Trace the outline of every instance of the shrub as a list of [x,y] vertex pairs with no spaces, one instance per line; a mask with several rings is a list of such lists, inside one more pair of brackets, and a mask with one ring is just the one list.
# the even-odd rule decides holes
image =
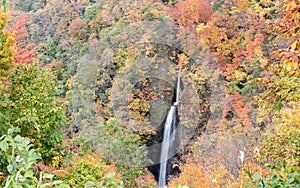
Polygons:
[[[263,140],[261,145],[260,152],[257,156],[258,161],[255,162],[258,164],[264,164],[265,162],[264,168],[256,164],[256,168],[251,168],[250,169],[248,165],[244,170],[247,174],[247,178],[243,177],[244,184],[248,187],[299,187],[300,183],[300,171],[299,167],[300,161],[299,156],[300,152],[299,147],[300,149],[299,115],[300,117],[299,104],[294,102],[290,102],[286,107],[282,108],[279,112],[274,115],[272,119],[274,126],[272,131],[268,131]],[[272,164],[266,163],[266,162],[272,161]]]
[[31,185],[37,182],[37,179],[32,175],[34,174],[33,170],[33,166],[35,162],[39,159],[41,159],[40,154],[34,149],[32,149],[33,144],[30,144],[30,139],[19,136],[21,135],[14,136],[14,132],[19,132],[20,129],[10,128],[7,133],[0,138],[0,153],[1,157],[0,166],[3,173],[7,175],[6,180],[5,187],[9,187],[13,186],[13,187],[22,185]]
[[266,164],[265,167],[269,169],[273,172],[266,176],[263,176],[263,175],[259,173],[252,176],[250,176],[251,180],[251,182],[245,187],[249,188],[254,186],[255,187],[299,187],[300,185],[300,169],[298,168],[295,169],[294,167],[282,165],[278,165]]
[[[55,185],[59,185],[59,187],[69,187],[61,181],[52,181],[54,175],[45,173],[44,174],[40,173],[39,180],[35,175],[37,170],[35,167],[36,162],[41,159],[40,153],[37,152],[37,150],[32,148],[33,146],[28,138],[18,135],[14,136],[14,134],[20,132],[20,130],[12,127],[13,128],[8,129],[8,132],[0,138],[0,154],[2,157],[0,163],[0,169],[5,175],[4,181],[0,180],[0,186],[5,184],[5,188],[12,187],[33,187],[31,186],[40,187],[55,187]],[[44,183],[45,180],[48,183]]]
[[105,160],[100,156],[96,154],[89,155],[87,154],[82,157],[74,157],[70,163],[69,168],[66,173],[60,176],[58,174],[57,179],[65,181],[68,184],[73,187],[89,187],[93,186],[100,187],[117,187],[123,185],[122,178],[120,174],[116,174],[116,167],[113,165],[107,165]]

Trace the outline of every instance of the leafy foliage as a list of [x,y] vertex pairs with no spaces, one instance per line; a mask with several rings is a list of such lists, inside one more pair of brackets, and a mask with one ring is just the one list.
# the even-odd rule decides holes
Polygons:
[[[170,186],[172,187],[176,187],[176,185],[182,185],[192,187],[218,187],[224,184],[229,184],[228,179],[233,178],[228,175],[228,173],[229,173],[225,166],[221,165],[221,166],[218,166],[217,162],[212,159],[207,159],[206,163],[201,162],[203,161],[198,161],[197,163],[190,161],[189,161],[181,167],[182,171],[183,171],[179,178],[175,178],[171,183]],[[209,160],[212,166],[207,166]],[[214,165],[217,165],[217,166],[214,167]]]
[[19,136],[21,135],[14,136],[15,132],[19,132],[19,130],[15,128],[10,128],[7,133],[1,137],[1,153],[0,151],[2,157],[0,167],[1,165],[1,169],[7,169],[4,173],[8,175],[6,179],[5,187],[17,186],[26,185],[31,185],[37,182],[37,180],[34,176],[34,163],[36,163],[38,159],[41,159],[39,153],[37,153],[36,149],[32,149],[33,144],[30,144],[30,139]]
[[277,166],[270,164],[265,164],[266,168],[270,169],[274,172],[269,175],[263,178],[261,174],[256,174],[251,177],[252,181],[245,187],[253,187],[251,186],[258,187],[298,187],[300,184],[300,169],[292,170],[286,167],[287,166],[277,165]]
[[20,64],[12,73],[8,79],[10,86],[2,86],[0,98],[1,103],[0,110],[0,122],[1,124],[0,131],[3,135],[11,126],[20,128],[21,132],[21,136],[30,138],[38,150],[42,154],[43,160],[56,155],[59,150],[57,146],[62,140],[62,134],[60,130],[61,126],[65,123],[65,114],[62,102],[55,97],[56,91],[55,82],[50,78],[54,78],[49,70],[45,69],[39,69],[36,63],[33,64],[25,65]]
[[206,24],[210,19],[212,12],[211,8],[208,2],[204,0],[186,0],[188,1],[183,1],[176,4],[171,10],[172,15],[174,18],[178,23],[180,25],[184,27],[188,27],[188,28],[202,23]]
[[143,173],[144,169],[139,167],[134,167],[134,165],[140,165],[146,162],[149,162],[146,156],[147,154],[146,149],[138,135],[125,130],[124,128],[120,127],[120,123],[115,119],[111,119],[103,124],[101,123],[91,134],[91,132],[86,135],[90,138],[86,139],[97,147],[98,149],[97,144],[101,143],[101,147],[96,151],[107,159],[116,163],[117,170],[122,176],[124,184],[127,188],[127,186],[131,187],[136,186],[135,178]]
[[105,160],[100,156],[96,154],[90,155],[87,154],[81,157],[73,157],[73,158],[66,173],[57,176],[57,180],[58,179],[62,180],[68,184],[73,187],[122,187],[123,183],[120,174],[116,174],[116,167],[113,165],[107,165]]
[[[270,77],[261,78],[257,79],[263,88],[264,90],[261,94],[255,97],[258,104],[265,112],[270,113],[270,115],[266,117],[273,122],[273,130],[267,133],[261,147],[262,155],[261,159],[268,159],[274,161],[275,165],[267,165],[268,168],[271,168],[271,173],[267,176],[263,176],[259,173],[253,182],[255,186],[280,186],[295,187],[299,186],[299,148],[300,144],[299,137],[299,103],[299,77],[298,44],[299,37],[295,29],[299,23],[297,19],[299,16],[296,10],[298,6],[299,2],[290,1],[286,0],[282,8],[283,17],[278,20],[277,25],[277,29],[280,34],[279,37],[288,39],[289,41],[286,48],[282,48],[272,53],[274,58],[271,66],[266,69],[270,72]],[[283,21],[287,24],[282,24]]]
[[[8,184],[16,180],[15,185],[20,184],[19,178],[25,177],[24,182],[38,187],[65,186],[62,180],[75,187],[131,187],[154,186],[143,184],[150,179],[145,168],[135,168],[131,162],[149,163],[145,143],[151,139],[151,143],[158,142],[159,133],[149,129],[148,119],[159,124],[163,118],[164,106],[154,111],[155,105],[164,102],[167,107],[171,104],[174,87],[152,79],[146,79],[134,84],[133,89],[125,98],[130,98],[127,106],[115,107],[112,103],[112,95],[122,95],[121,91],[112,90],[118,77],[139,58],[145,55],[152,60],[149,64],[159,67],[156,57],[163,56],[180,65],[184,74],[196,84],[195,89],[201,100],[201,110],[192,116],[200,117],[193,137],[179,154],[181,170],[180,177],[173,177],[169,186],[174,187],[242,187],[248,185],[252,187],[299,187],[299,141],[300,61],[299,14],[300,2],[292,0],[210,0],[173,0],[167,1],[145,0],[133,1],[103,0],[49,0],[45,1],[15,0],[12,4],[11,22],[7,28],[7,15],[1,12],[0,19],[0,75],[1,79],[0,104],[0,135],[8,135],[1,138],[1,151],[5,157],[0,159],[1,167]],[[209,83],[209,79],[198,64],[190,64],[191,59],[181,52],[172,57],[167,49],[159,50],[153,44],[140,47],[128,43],[128,31],[121,31],[127,26],[142,22],[163,22],[167,20],[177,25],[185,32],[165,34],[165,38],[179,39],[177,45],[191,55],[200,41],[189,41],[191,46],[184,46],[180,41],[191,39],[185,34],[193,33],[207,46],[202,51],[210,50],[206,57],[216,61],[222,73],[219,79],[224,79],[226,88],[224,108],[210,106],[209,93],[206,87]],[[78,152],[84,156],[72,157],[73,162],[63,163],[69,159],[61,153],[60,145],[62,138],[61,126],[66,124],[66,111],[69,118],[77,119],[64,141],[72,143],[63,149],[71,154]],[[18,162],[9,161],[11,156],[16,161],[18,157],[11,154],[12,150],[7,145],[26,148],[23,152],[32,153],[32,160],[24,155],[24,160]],[[124,109],[129,124],[121,123],[113,112],[114,108]],[[147,40],[158,35],[151,27],[136,29],[146,33],[139,37]],[[207,121],[215,109],[220,109],[221,120],[216,126],[211,120]],[[92,65],[79,83],[75,73],[86,67],[81,65]],[[47,165],[39,163],[41,174],[33,166],[39,158],[39,152]],[[20,129],[19,136],[7,134],[11,127]],[[92,102],[88,104],[76,95],[84,94]],[[180,116],[180,121],[189,125],[188,118]],[[72,97],[67,108],[62,101]],[[3,1],[4,11],[8,10],[8,1]],[[22,177],[17,175],[18,169],[27,169],[29,173],[19,171]],[[26,65],[38,59],[44,63]],[[239,150],[244,152],[243,162],[240,161]],[[91,128],[90,132],[80,132],[87,126]],[[76,136],[82,134],[84,139],[76,141]],[[91,150],[102,155],[85,153]],[[95,75],[90,84],[89,75]],[[39,69],[44,65],[51,69]],[[19,15],[19,11],[29,13]],[[262,165],[271,162],[275,165]],[[7,168],[12,162],[15,166]],[[258,152],[252,152],[254,146]],[[129,131],[130,127],[137,131]],[[131,80],[137,79],[132,75]],[[87,110],[88,105],[93,106]]]
[[271,50],[273,45],[272,38],[270,38],[270,26],[267,20],[264,16],[267,8],[260,7],[256,1],[232,1],[226,0],[221,2],[214,2],[214,5],[219,6],[213,13],[210,20],[205,24],[199,24],[195,29],[199,36],[209,47],[213,56],[216,60],[220,67],[225,80],[227,97],[226,98],[227,106],[224,112],[223,111],[224,116],[229,118],[228,126],[238,125],[242,124],[244,126],[258,126],[251,118],[253,111],[251,111],[250,97],[256,95],[257,89],[256,82],[252,82],[252,80],[261,74],[268,62],[268,54]]
[[40,153],[37,152],[37,150],[32,148],[33,146],[28,138],[17,135],[20,129],[11,127],[13,128],[8,129],[8,132],[0,138],[0,153],[2,157],[0,164],[1,169],[5,169],[5,173],[6,177],[5,181],[0,183],[5,183],[4,188],[13,187],[29,187],[34,186],[41,187],[56,187],[57,184],[60,187],[69,187],[61,181],[52,181],[54,175],[45,173],[45,174],[40,173],[39,179],[35,176],[36,170],[35,165],[37,161],[41,159]]
[[283,17],[280,19],[278,21],[279,32],[281,33],[281,37],[286,37],[290,40],[288,44],[288,48],[286,49],[281,49],[274,54],[281,58],[282,58],[282,63],[285,69],[289,71],[293,70],[294,71],[299,70],[299,53],[300,47],[299,40],[300,36],[298,32],[298,28],[300,24],[299,20],[298,9],[300,5],[300,1],[285,0],[284,6],[282,7],[283,11]]
[[35,57],[36,57],[36,51],[39,47],[39,45],[35,45],[31,43],[28,44],[28,40],[27,42],[26,39],[28,36],[27,28],[26,27],[26,23],[28,23],[28,16],[24,14],[21,14],[17,19],[11,26],[6,29],[6,32],[11,33],[13,33],[14,37],[15,45],[14,64],[21,64],[19,63],[26,64],[31,63],[33,62]]
[[5,13],[1,12],[0,13],[0,43],[1,41],[0,50],[0,57],[1,55],[0,64],[0,78],[1,80],[8,75],[10,70],[13,66],[13,62],[14,56],[15,51],[13,47],[14,40],[12,36],[8,33],[4,31],[5,26],[6,28],[7,20],[7,16]]
[[299,82],[300,84],[299,75],[300,77],[299,60],[299,56],[300,44],[298,43],[300,36],[296,29],[300,24],[298,19],[299,17],[297,10],[300,5],[299,1],[292,1],[286,0],[282,9],[283,13],[283,17],[278,20],[277,25],[277,29],[280,34],[279,37],[281,38],[285,38],[289,40],[287,48],[282,48],[272,53],[273,57],[279,58],[279,62],[275,60],[267,70],[271,73],[271,76],[264,78],[259,78],[258,80],[261,84],[264,90],[265,91],[256,98],[256,99],[261,107],[268,109],[279,110],[284,107],[286,102],[295,101],[299,101],[300,87]]
[[264,139],[262,143],[261,150],[262,158],[266,159],[270,158],[277,164],[281,163],[293,166],[299,166],[300,161],[299,157],[300,151],[300,140],[299,121],[299,117],[298,119],[300,113],[299,108],[299,104],[295,103],[290,103],[291,107],[287,107],[280,111],[280,115],[273,117],[273,120],[276,124],[274,132],[268,132]]

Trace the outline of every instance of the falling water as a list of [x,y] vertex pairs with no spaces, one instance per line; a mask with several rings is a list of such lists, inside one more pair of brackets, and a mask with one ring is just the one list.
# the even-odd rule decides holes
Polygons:
[[181,69],[179,69],[178,77],[177,80],[176,95],[176,100],[174,104],[174,105],[178,105],[179,100],[179,96],[180,84],[180,73]]
[[175,133],[176,115],[176,108],[173,104],[170,109],[168,113],[168,114],[164,128],[164,132],[162,146],[161,150],[160,163],[159,183],[159,187],[164,187],[165,183],[166,183],[167,167],[167,163],[168,161],[170,148],[172,148],[172,144],[174,141],[175,137]]
[[166,183],[167,169],[167,165],[171,149],[173,149],[173,145],[175,140],[176,130],[176,110],[179,100],[180,79],[180,75],[179,74],[177,81],[176,96],[176,100],[169,110],[166,121],[164,126],[164,130],[163,139],[161,150],[160,163],[159,184],[159,188],[160,188],[164,187]]

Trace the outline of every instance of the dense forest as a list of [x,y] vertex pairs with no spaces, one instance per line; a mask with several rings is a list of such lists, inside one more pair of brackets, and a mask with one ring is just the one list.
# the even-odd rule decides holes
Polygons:
[[[62,0],[2,0],[0,9],[0,187],[10,188],[27,187],[126,187],[130,188],[141,187],[199,188],[212,187],[300,187],[300,0]],[[162,152],[168,118],[173,103],[176,108],[176,130],[166,164],[166,179],[162,186],[158,184],[162,167]]]

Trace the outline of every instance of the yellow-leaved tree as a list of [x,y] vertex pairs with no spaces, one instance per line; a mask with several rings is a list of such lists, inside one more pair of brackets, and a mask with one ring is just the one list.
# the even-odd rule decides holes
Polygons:
[[6,26],[7,22],[7,14],[1,11],[0,12],[0,80],[1,80],[9,74],[9,71],[12,66],[13,66],[14,50],[13,46],[14,42],[14,38],[10,34],[5,32],[4,30]]

